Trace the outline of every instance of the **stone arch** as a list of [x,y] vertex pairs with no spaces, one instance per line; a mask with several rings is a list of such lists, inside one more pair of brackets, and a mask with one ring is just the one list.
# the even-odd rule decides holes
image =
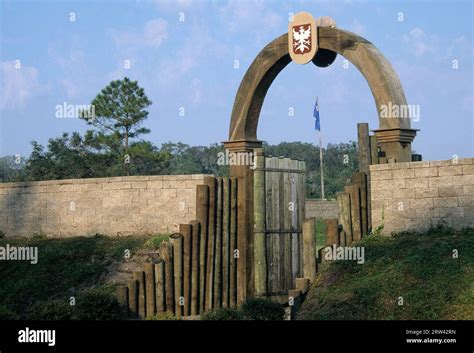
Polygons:
[[[268,44],[256,57],[247,71],[239,87],[234,103],[230,124],[228,145],[230,148],[233,143],[246,141],[246,145],[253,145],[258,144],[257,135],[257,129],[260,113],[266,93],[275,78],[291,61],[288,51],[288,35],[285,33]],[[398,76],[388,61],[376,47],[367,40],[351,32],[334,27],[318,27],[318,47],[335,52],[343,56],[355,66],[366,79],[373,95],[378,113],[382,105],[391,106],[406,106],[406,98]],[[379,127],[375,132],[379,145],[386,153],[387,158],[391,158],[397,162],[404,162],[411,161],[411,143],[416,134],[416,130],[411,129],[410,119],[394,117],[389,110],[389,116],[383,118],[379,116]]]
[[[224,142],[225,149],[232,153],[253,153],[255,149],[262,146],[262,142],[257,139],[257,129],[260,112],[266,93],[276,77],[291,61],[288,51],[288,36],[286,33],[271,42],[257,55],[244,76],[237,92],[232,112],[229,133],[229,141]],[[390,64],[374,45],[365,39],[351,32],[329,26],[319,26],[318,31],[318,47],[342,55],[358,68],[369,84],[378,112],[382,105],[406,105],[406,99],[398,76]],[[246,297],[255,295],[254,281],[255,269],[254,259],[253,170],[247,165],[231,165],[229,168],[230,176],[238,179],[238,218],[237,222],[239,258],[237,263],[238,275],[238,300],[240,304]],[[411,144],[416,134],[416,130],[410,128],[410,119],[401,119],[389,115],[388,119],[379,117],[379,129],[375,130],[377,145],[384,152],[388,160],[396,162],[411,162]]]

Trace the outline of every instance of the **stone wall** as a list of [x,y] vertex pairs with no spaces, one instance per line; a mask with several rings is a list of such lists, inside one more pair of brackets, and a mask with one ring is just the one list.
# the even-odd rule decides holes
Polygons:
[[374,165],[370,166],[372,196],[372,221],[373,227],[384,224],[383,234],[408,230],[423,230],[443,222],[454,228],[474,227],[474,158],[468,158],[455,161],[438,161],[416,162]]
[[8,236],[30,236],[34,234],[42,234],[48,236],[62,237],[92,235],[98,233],[113,236],[143,234],[153,234],[177,231],[180,223],[186,223],[195,218],[195,205],[196,185],[203,183],[204,175],[175,175],[173,176],[140,176],[60,180],[20,183],[0,183],[0,230]]
[[306,199],[305,206],[305,218],[310,218],[314,217],[322,219],[337,219],[339,210],[338,205],[336,201],[327,200],[311,199]]

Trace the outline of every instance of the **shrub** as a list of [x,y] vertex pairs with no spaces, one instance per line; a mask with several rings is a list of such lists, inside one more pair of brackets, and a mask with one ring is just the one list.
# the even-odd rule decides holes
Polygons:
[[237,309],[227,308],[217,308],[212,310],[211,310],[204,313],[201,317],[202,320],[213,320],[211,321],[220,320],[243,320],[243,316],[241,311]]
[[0,320],[17,320],[18,318],[16,314],[8,308],[6,306],[0,305]]
[[144,247],[146,248],[155,250],[158,249],[160,244],[164,241],[168,241],[170,236],[169,234],[161,234],[153,236],[145,242]]
[[1,229],[0,232],[0,239],[5,238],[6,235],[5,232],[4,233]]
[[28,316],[32,320],[70,320],[73,315],[73,307],[65,300],[51,300],[49,301],[41,302],[32,307]]
[[285,312],[282,305],[279,304],[268,299],[260,298],[249,298],[242,304],[241,309],[244,319],[249,320],[266,320],[270,321],[275,320],[283,320],[284,318]]
[[74,318],[78,320],[107,320],[120,319],[124,318],[123,310],[122,309],[116,298],[110,290],[103,288],[97,288],[86,290],[79,295],[76,304],[76,308]]

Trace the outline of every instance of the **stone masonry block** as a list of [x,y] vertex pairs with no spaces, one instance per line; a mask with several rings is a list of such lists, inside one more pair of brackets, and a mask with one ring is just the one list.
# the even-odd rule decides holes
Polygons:
[[464,175],[474,175],[474,164],[470,164],[468,165],[463,165],[462,167],[462,171]]
[[164,180],[163,183],[163,189],[169,189],[171,188],[182,189],[187,187],[186,182],[186,180]]
[[411,199],[415,198],[415,189],[407,188],[402,188],[400,189],[394,189],[393,192],[393,198],[398,199],[400,198],[405,199]]
[[[467,207],[474,206],[474,196],[461,196],[458,198],[459,202],[459,206],[462,207]],[[474,218],[474,214],[470,214],[472,215],[470,216]]]
[[102,188],[104,190],[115,190],[130,189],[131,187],[131,182],[111,182],[104,184]]
[[438,188],[438,191],[439,197],[447,197],[462,196],[463,194],[463,187],[461,186],[455,186],[451,187],[442,187]]
[[440,177],[444,176],[457,175],[462,175],[463,173],[463,166],[459,165],[451,165],[449,166],[442,166],[438,167],[438,173]]
[[459,164],[467,165],[470,164],[474,164],[474,158],[462,158],[459,160]]
[[161,192],[161,197],[165,197],[163,198],[170,197],[176,197],[177,195],[177,189],[173,188],[174,189],[162,189]]
[[463,185],[461,186],[470,185],[474,185],[474,174],[472,175],[468,175],[454,176],[452,177],[452,181],[454,185]]
[[427,168],[431,167],[430,166],[430,162],[428,161],[424,161],[420,162],[412,162],[410,163],[410,167],[414,169]]
[[382,180],[389,180],[393,178],[392,171],[393,170],[385,170],[383,171],[379,171],[372,173],[371,174],[371,179],[375,181]]
[[429,186],[428,179],[426,178],[414,178],[410,179],[406,179],[405,181],[405,184],[406,188],[412,188],[416,189],[421,188],[426,188]]
[[439,213],[439,217],[444,219],[449,218],[449,219],[456,218],[460,218],[464,217],[464,211],[462,207],[442,207],[444,208],[439,208],[437,209]]
[[371,173],[373,172],[377,173],[376,172],[380,171],[391,170],[392,168],[392,164],[376,164],[374,165],[370,165],[369,168]]
[[463,186],[463,195],[474,195],[474,185],[465,185],[467,186]]
[[[399,188],[405,188],[405,180],[403,179],[395,179],[393,180],[371,180],[371,189],[374,191],[390,189]],[[410,180],[412,179],[407,179]]]
[[438,197],[438,188],[416,188],[415,191],[415,197],[416,199],[423,198],[433,198]]
[[411,200],[411,207],[415,209],[429,209],[434,207],[434,202],[432,201],[437,199],[428,198],[424,198],[422,199],[417,199]]
[[439,197],[435,199],[434,200],[434,207],[438,208],[451,207],[458,207],[458,197]]
[[437,161],[430,161],[430,166],[433,167],[439,167],[448,166],[453,164],[451,160],[441,160]]
[[439,209],[433,208],[419,208],[415,210],[416,218],[425,219],[433,217],[439,217]]
[[415,177],[416,178],[434,177],[438,176],[438,168],[434,167],[430,167],[428,168],[422,168],[414,169],[414,173]]
[[131,181],[131,185],[132,189],[146,189],[147,187],[147,181]]
[[393,179],[402,179],[413,178],[414,176],[414,169],[393,169],[392,172]]
[[453,176],[444,176],[440,177],[432,177],[428,178],[430,188],[441,187],[449,187],[453,185]]
[[154,189],[159,189],[163,188],[163,181],[161,180],[154,180],[150,181],[147,181],[147,188]]

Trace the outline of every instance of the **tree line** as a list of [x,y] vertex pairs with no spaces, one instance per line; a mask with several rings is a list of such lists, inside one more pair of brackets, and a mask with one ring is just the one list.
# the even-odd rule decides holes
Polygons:
[[[60,136],[49,139],[46,147],[32,140],[32,152],[28,158],[19,158],[19,156],[6,156],[0,158],[0,182],[29,181],[135,175],[212,174],[220,176],[228,175],[228,166],[217,164],[219,153],[225,152],[223,146],[217,143],[207,146],[190,146],[181,142],[175,143],[170,142],[157,146],[142,137],[151,131],[142,125],[149,115],[147,109],[152,103],[137,82],[125,79],[113,81],[98,94],[91,103],[95,111],[93,117],[86,111],[80,117],[91,127],[82,136],[79,132],[64,133]],[[357,168],[357,146],[355,142],[330,144],[323,151],[325,185],[326,197],[333,198],[335,193],[342,190],[347,180]],[[285,142],[275,145],[264,144],[266,156],[282,156],[306,161],[306,176],[307,196],[313,198],[321,198],[319,148],[310,143],[294,142]]]

